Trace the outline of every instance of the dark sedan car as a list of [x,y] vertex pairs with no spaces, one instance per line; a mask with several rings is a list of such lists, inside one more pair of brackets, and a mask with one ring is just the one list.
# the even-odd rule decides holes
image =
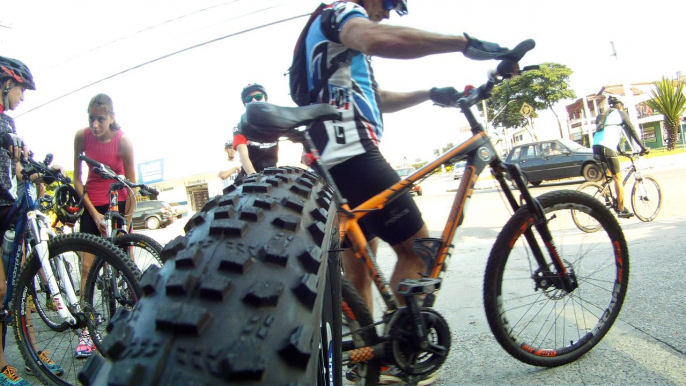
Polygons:
[[602,171],[599,163],[594,158],[592,150],[570,140],[564,139],[558,139],[518,145],[513,148],[506,159],[508,163],[518,164],[527,180],[534,186],[538,185],[543,181],[578,177],[582,177],[588,181],[597,181],[601,179]]
[[144,227],[148,229],[157,229],[161,227],[163,228],[173,223],[174,219],[173,215],[173,211],[169,204],[163,201],[149,200],[151,201],[141,201],[137,203],[132,220],[134,228],[140,228]]

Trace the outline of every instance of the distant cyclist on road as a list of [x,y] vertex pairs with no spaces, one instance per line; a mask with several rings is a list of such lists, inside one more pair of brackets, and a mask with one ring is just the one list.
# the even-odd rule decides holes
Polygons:
[[[266,168],[276,166],[278,161],[278,141],[274,142],[266,142],[257,137],[251,138],[247,138],[243,133],[241,129],[241,122],[234,128],[233,137],[233,147],[239,154],[242,167],[241,176],[248,175],[260,172]],[[261,85],[253,82],[242,89],[241,98],[243,105],[255,102],[267,102],[267,93],[265,88]]]
[[[409,92],[393,92],[382,89],[375,80],[370,58],[374,56],[399,59],[413,59],[435,54],[460,53],[472,60],[503,59],[510,51],[493,43],[483,42],[467,35],[461,36],[445,35],[404,27],[379,24],[395,10],[400,16],[407,13],[407,0],[350,0],[335,2],[325,8],[320,16],[314,19],[305,39],[308,60],[306,72],[310,91],[320,82],[319,76],[340,62],[341,56],[350,55],[349,64],[341,66],[328,79],[318,95],[310,102],[331,104],[338,107],[342,114],[342,120],[324,122],[309,132],[320,153],[323,166],[328,169],[343,195],[353,208],[397,182],[401,179],[379,151],[379,144],[384,133],[383,114],[399,111],[430,100],[447,105],[458,92],[452,87],[427,89]],[[418,279],[426,270],[426,263],[413,251],[413,239],[430,237],[419,210],[410,193],[406,192],[383,209],[363,218],[360,224],[375,254],[378,243],[372,240],[377,236],[391,245],[399,258],[390,281],[393,291],[404,278]],[[372,279],[362,259],[356,259],[348,249],[343,258],[346,275],[372,309]],[[381,382],[401,382],[393,373],[393,369],[382,369]],[[436,375],[430,374],[420,381],[422,385],[432,383]]]
[[596,117],[599,120],[604,118],[604,124],[603,129],[595,133],[593,139],[593,151],[607,166],[614,182],[616,193],[617,191],[617,203],[618,217],[625,218],[630,218],[634,214],[624,207],[624,196],[621,171],[618,155],[619,147],[623,133],[628,140],[632,140],[641,147],[641,154],[648,151],[639,138],[627,114],[623,109],[623,101],[611,95],[608,99],[608,103],[610,107],[609,111]]

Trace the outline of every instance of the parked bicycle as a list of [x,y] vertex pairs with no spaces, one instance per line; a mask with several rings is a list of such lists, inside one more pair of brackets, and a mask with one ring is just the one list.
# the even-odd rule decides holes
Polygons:
[[[187,222],[185,235],[164,246],[170,257],[161,269],[149,269],[142,279],[145,295],[135,310],[119,312],[112,321],[105,357],[90,358],[80,378],[84,384],[129,383],[157,384],[176,383],[229,384],[341,384],[344,372],[352,383],[369,385],[378,383],[381,364],[395,364],[407,384],[416,383],[419,377],[437,370],[448,357],[451,343],[449,324],[433,307],[451,255],[452,243],[479,174],[489,165],[514,213],[497,237],[485,269],[483,295],[487,318],[495,338],[507,352],[521,361],[538,366],[559,366],[575,360],[598,344],[617,317],[626,294],[628,279],[628,248],[618,221],[601,202],[577,191],[560,190],[533,199],[518,167],[504,163],[470,107],[489,97],[493,87],[507,77],[514,63],[502,63],[485,84],[462,95],[449,106],[460,108],[470,124],[472,137],[356,208],[350,208],[325,169],[317,162],[317,152],[308,133],[317,122],[340,119],[337,108],[325,104],[294,108],[261,103],[247,106],[243,128],[259,130],[263,136],[300,142],[314,154],[313,172],[289,167],[267,169],[226,189],[225,194],[212,200]],[[425,279],[403,281],[396,292],[408,305],[402,307],[380,270],[357,221],[382,207],[444,165],[450,165],[466,159],[466,168],[441,237],[415,240],[415,250],[428,264]],[[339,254],[343,237],[365,262],[386,305],[380,320],[375,320],[359,294],[341,272]],[[589,234],[578,231],[571,218],[570,209],[586,210],[607,231]],[[520,206],[503,175],[512,177],[527,204]],[[523,56],[534,44],[528,40],[513,50]],[[128,371],[135,364],[136,372]]]
[[[657,181],[652,177],[643,174],[637,169],[635,160],[641,153],[630,153],[620,152],[619,155],[627,157],[631,164],[622,169],[621,173],[625,176],[622,182],[624,187],[632,176],[634,180],[630,198],[633,211],[637,218],[644,222],[653,221],[658,215],[661,209],[661,189]],[[602,166],[606,177],[604,182],[600,183],[594,182],[587,182],[580,185],[577,190],[588,194],[604,203],[607,208],[612,209],[615,213],[619,213],[616,196],[613,187],[614,183],[612,177],[607,174],[607,166],[603,161]],[[579,229],[589,233],[598,231],[601,226],[593,217],[584,212],[575,210],[571,212],[575,223]]]
[[[139,284],[140,272],[130,259],[111,243],[103,238],[78,233],[57,235],[51,226],[51,219],[40,211],[31,176],[37,174],[44,178],[47,176],[67,184],[68,178],[47,168],[52,157],[38,163],[29,157],[23,164],[23,177],[26,192],[18,198],[16,208],[20,214],[14,230],[14,240],[11,244],[8,275],[8,292],[4,302],[4,310],[10,310],[16,340],[29,371],[45,384],[77,385],[77,375],[84,362],[75,361],[73,353],[78,341],[78,333],[87,328],[99,342],[107,332],[98,321],[103,318],[94,311],[94,305],[99,303],[101,295],[94,290],[103,277],[95,274],[95,269],[87,276],[84,294],[80,292],[81,280],[79,267],[80,257],[85,253],[96,255],[96,261],[106,262],[109,277],[115,278],[107,283],[115,283],[120,306],[130,307],[137,302],[141,292]],[[22,267],[22,259],[25,253],[26,259]]]
[[128,189],[131,197],[136,197],[134,189],[138,188],[141,195],[146,196],[152,194],[159,194],[156,190],[144,184],[133,183],[123,176],[118,175],[109,167],[82,154],[78,158],[93,166],[93,170],[103,178],[113,180],[108,192],[110,205],[104,216],[107,225],[107,232],[106,237],[125,252],[136,264],[142,273],[151,265],[161,266],[163,262],[161,256],[162,246],[155,240],[149,236],[132,232],[132,224],[128,224],[126,217],[118,211],[118,191],[122,189]]

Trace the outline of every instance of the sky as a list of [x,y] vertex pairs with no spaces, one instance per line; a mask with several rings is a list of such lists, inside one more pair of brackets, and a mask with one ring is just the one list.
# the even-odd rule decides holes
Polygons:
[[[288,92],[288,78],[284,75],[291,63],[293,45],[306,20],[303,16],[314,9],[320,0],[218,0],[18,1],[0,0],[0,55],[21,59],[31,68],[38,90],[25,92],[25,101],[8,115],[14,116],[18,133],[41,160],[46,153],[54,153],[54,162],[72,171],[74,132],[87,126],[87,105],[92,96],[102,92],[112,97],[117,121],[133,142],[136,164],[164,158],[165,180],[221,170],[226,157],[222,147],[244,110],[239,93],[246,84],[256,82],[267,87],[270,103],[294,107]],[[409,14],[401,18],[394,13],[386,23],[457,35],[465,32],[477,38],[510,47],[530,37],[538,44],[522,61],[523,65],[551,62],[567,65],[572,71],[569,84],[578,96],[596,94],[603,85],[631,82],[652,82],[686,70],[683,18],[686,2],[671,0],[636,1],[578,0],[574,2],[535,0],[517,2],[501,0],[408,0]],[[428,102],[404,111],[384,115],[385,129],[380,149],[392,163],[431,157],[433,150],[462,141],[458,129],[466,124],[457,109],[441,109]],[[432,87],[478,85],[484,82],[487,70],[496,66],[493,61],[476,62],[456,53],[431,56],[411,61],[373,58],[375,74],[382,89],[394,91],[410,91]],[[552,136],[559,132],[552,112],[539,112],[536,129]],[[298,163],[299,147],[284,142],[280,155],[281,162]],[[553,107],[564,124],[566,100]],[[611,41],[618,55],[612,57]]]

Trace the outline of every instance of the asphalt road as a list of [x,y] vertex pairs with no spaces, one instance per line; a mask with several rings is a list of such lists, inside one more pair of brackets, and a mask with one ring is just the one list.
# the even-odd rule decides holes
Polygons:
[[[483,310],[481,294],[483,271],[493,242],[509,215],[501,195],[494,189],[476,189],[468,207],[466,218],[454,241],[455,249],[436,307],[448,321],[452,335],[452,349],[435,385],[584,385],[588,384],[601,385],[686,385],[686,307],[684,303],[683,261],[686,256],[686,206],[683,201],[686,190],[686,156],[646,162],[645,172],[657,178],[662,187],[663,207],[659,217],[649,224],[633,219],[620,221],[629,245],[631,263],[628,295],[618,320],[600,344],[589,353],[572,364],[549,369],[526,365],[509,356],[497,343],[490,332]],[[448,176],[432,176],[423,183],[424,196],[415,198],[432,233],[439,235],[458,183]],[[153,231],[140,231],[164,244],[183,233],[182,229],[189,217],[185,217],[167,228]],[[14,339],[9,338],[6,352],[9,363],[17,367],[21,375],[36,384],[37,379],[25,373]],[[576,179],[543,184],[530,190],[535,196],[554,189],[574,189],[584,180]],[[396,260],[392,250],[382,243],[378,255],[379,263],[388,276]],[[490,186],[480,181],[479,188]]]

